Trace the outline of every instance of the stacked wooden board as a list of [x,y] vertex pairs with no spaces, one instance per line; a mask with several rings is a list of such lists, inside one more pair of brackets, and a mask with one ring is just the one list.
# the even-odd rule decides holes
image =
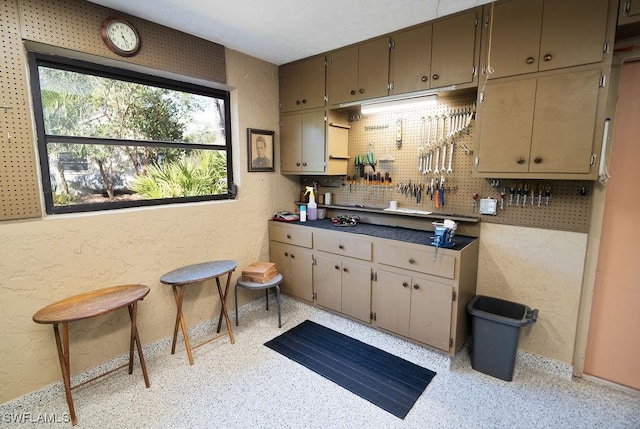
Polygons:
[[274,263],[266,262],[255,262],[242,271],[242,279],[245,281],[249,281],[257,283],[264,283],[276,276],[278,273],[276,267]]

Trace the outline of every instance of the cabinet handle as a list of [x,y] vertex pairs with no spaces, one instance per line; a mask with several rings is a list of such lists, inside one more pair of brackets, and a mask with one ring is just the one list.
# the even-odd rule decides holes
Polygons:
[[289,253],[287,252],[286,252],[283,254],[287,257],[289,257]]
[[302,164],[300,162],[296,162],[296,166],[300,166]]
[[350,93],[351,95],[355,95],[356,93],[356,91],[355,90],[351,90]]
[[523,164],[525,161],[525,159],[521,157],[521,159],[520,157],[517,161],[518,164]]
[[343,269],[344,272],[348,272],[348,270],[346,267],[344,268]]
[[623,11],[623,15],[625,16],[629,16],[631,7],[631,2],[630,0],[626,0],[625,3]]
[[300,105],[300,100],[296,100],[296,105]]
[[295,255],[293,254],[291,254],[291,258],[294,259],[295,259]]
[[286,235],[287,239],[291,239],[291,236],[292,235],[288,234]]
[[403,282],[402,286],[406,288],[407,286],[408,288],[408,283],[407,282]]
[[526,64],[533,64],[534,62],[535,61],[533,57],[528,57],[526,60]]
[[340,268],[338,265],[336,265],[333,267],[337,270],[341,269]]
[[428,77],[426,76],[422,76],[421,79],[422,82],[426,82],[428,79]]
[[306,104],[308,102],[306,101],[308,100],[304,99],[302,100],[302,104]]
[[307,166],[307,164],[308,163],[304,162],[303,161],[302,166]]
[[552,55],[550,54],[545,54],[543,58],[543,59],[545,59],[543,60],[548,62],[548,61],[552,60]]
[[542,158],[541,157],[537,157],[534,159],[534,163],[539,164],[542,162]]
[[419,290],[419,285],[417,284],[415,284],[414,283],[413,288],[417,290],[418,288]]
[[360,90],[359,88],[359,93],[362,94],[366,91],[362,88]]
[[409,258],[408,262],[411,264],[414,264],[415,262],[416,261],[412,258]]
[[432,77],[433,80],[437,80],[439,79],[439,75],[438,74],[434,74]]
[[343,250],[344,249],[344,245],[340,244],[339,246],[338,244],[339,249]]

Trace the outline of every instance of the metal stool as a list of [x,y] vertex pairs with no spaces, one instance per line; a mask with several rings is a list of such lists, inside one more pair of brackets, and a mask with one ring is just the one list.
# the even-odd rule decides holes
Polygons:
[[282,274],[278,273],[276,276],[264,283],[258,283],[244,280],[240,277],[237,282],[234,289],[235,295],[235,302],[236,326],[238,326],[238,287],[255,290],[261,289],[265,289],[266,295],[266,310],[269,310],[268,296],[270,288],[274,287],[276,290],[276,297],[278,309],[278,327],[281,328],[280,292],[280,288],[279,285],[283,279]]

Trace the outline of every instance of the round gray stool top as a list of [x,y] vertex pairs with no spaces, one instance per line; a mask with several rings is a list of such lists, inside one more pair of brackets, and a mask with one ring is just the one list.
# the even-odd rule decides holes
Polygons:
[[242,280],[242,278],[238,278],[237,284],[242,287],[246,288],[261,289],[273,287],[281,282],[283,278],[281,273],[278,274],[264,283],[259,283],[247,280]]
[[160,281],[165,284],[176,285],[186,284],[218,277],[235,270],[237,263],[232,260],[220,260],[195,264],[179,268],[169,272],[160,277]]

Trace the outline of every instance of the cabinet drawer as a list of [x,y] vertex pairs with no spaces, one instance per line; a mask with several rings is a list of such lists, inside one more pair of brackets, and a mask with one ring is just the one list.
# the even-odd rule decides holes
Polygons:
[[452,279],[455,277],[455,257],[443,254],[442,250],[440,250],[435,261],[434,258],[435,248],[430,248],[423,250],[416,250],[403,247],[388,245],[376,246],[376,254],[379,263],[405,269],[441,277]]
[[299,230],[299,229],[283,227],[274,225],[270,225],[269,232],[271,240],[303,247],[310,248],[312,247],[312,234],[310,230]]
[[372,257],[372,244],[370,240],[353,238],[349,235],[345,234],[341,237],[336,237],[319,234],[315,234],[314,240],[316,249],[322,251],[368,261],[371,261]]

